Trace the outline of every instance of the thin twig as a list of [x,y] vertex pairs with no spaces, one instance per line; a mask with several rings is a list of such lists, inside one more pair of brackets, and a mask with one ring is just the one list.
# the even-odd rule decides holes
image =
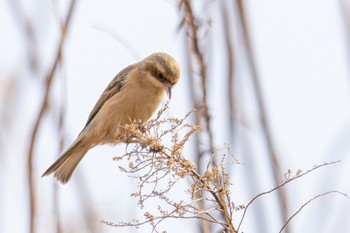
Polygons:
[[29,193],[30,199],[30,232],[35,233],[36,231],[35,227],[36,205],[36,200],[35,187],[33,167],[34,147],[36,143],[37,135],[40,126],[45,113],[46,113],[48,106],[49,98],[52,84],[54,79],[58,64],[60,61],[68,27],[74,10],[74,6],[76,5],[76,0],[72,0],[68,11],[64,26],[62,29],[61,36],[56,54],[54,62],[51,68],[47,77],[46,78],[46,82],[45,93],[43,97],[42,104],[35,122],[31,136],[27,160],[28,170]]
[[196,215],[194,216],[180,216],[172,215],[169,215],[165,216],[159,216],[148,219],[144,221],[138,222],[140,221],[129,222],[125,222],[115,223],[104,220],[101,220],[101,223],[108,224],[106,225],[117,227],[127,227],[131,226],[134,227],[138,227],[144,225],[148,223],[154,222],[156,220],[162,221],[166,219],[172,218],[173,219],[201,219],[201,220],[213,223],[219,224],[225,228],[227,228],[227,226],[217,220],[214,220]]
[[234,138],[233,136],[234,132],[234,117],[236,113],[236,108],[235,110],[236,102],[234,93],[235,89],[234,86],[235,82],[234,71],[235,66],[234,57],[234,53],[233,40],[231,35],[231,31],[230,22],[228,14],[228,7],[226,6],[226,2],[223,2],[221,11],[222,13],[222,19],[224,30],[224,37],[226,46],[227,56],[227,65],[226,63],[227,71],[227,93],[228,105],[229,113],[230,117],[228,122],[230,135],[230,142],[232,142],[233,144]]
[[239,230],[244,219],[247,211],[249,207],[254,201],[260,197],[271,193],[279,189],[289,183],[310,173],[315,170],[325,166],[328,166],[334,164],[342,162],[338,160],[338,161],[329,162],[329,163],[326,162],[320,165],[316,165],[311,169],[310,169],[305,172],[303,172],[299,170],[294,177],[289,177],[285,180],[275,187],[267,191],[260,193],[257,195],[252,199],[251,199],[245,207],[244,210],[242,217],[238,225],[237,231],[239,231]]
[[316,196],[315,196],[302,205],[292,216],[290,216],[279,232],[280,233],[282,232],[289,223],[302,209],[313,201],[321,197],[329,194],[334,193],[342,195],[347,198],[349,198],[346,193],[344,193],[337,191],[330,191],[323,193]]

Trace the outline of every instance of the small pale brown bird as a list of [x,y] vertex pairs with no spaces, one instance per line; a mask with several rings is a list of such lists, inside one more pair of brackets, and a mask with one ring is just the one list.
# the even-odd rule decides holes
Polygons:
[[166,91],[169,99],[171,98],[171,89],[178,81],[180,73],[179,67],[174,58],[164,53],[154,53],[138,63],[129,66],[123,69],[110,83],[104,91],[95,105],[90,114],[84,128],[80,133],[78,137],[69,148],[65,151],[61,157],[46,170],[43,176],[47,176],[53,173],[55,178],[62,183],[67,183],[71,177],[75,169],[88,150],[99,144],[115,143],[120,142],[120,137],[122,126],[136,122],[143,124],[151,117],[158,107]]

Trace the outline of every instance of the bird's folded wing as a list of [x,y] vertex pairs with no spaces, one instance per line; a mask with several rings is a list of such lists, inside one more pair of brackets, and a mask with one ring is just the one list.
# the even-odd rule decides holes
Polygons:
[[87,127],[102,107],[105,103],[106,101],[119,92],[120,92],[125,84],[125,82],[130,71],[134,69],[135,68],[135,64],[127,67],[118,73],[115,77],[109,84],[102,94],[92,110],[89,116],[85,126],[83,130]]

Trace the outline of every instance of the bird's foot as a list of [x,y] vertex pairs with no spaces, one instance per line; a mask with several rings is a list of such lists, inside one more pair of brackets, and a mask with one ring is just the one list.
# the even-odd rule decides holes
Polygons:
[[146,133],[146,131],[147,131],[145,126],[140,124],[138,124],[138,128],[142,133]]
[[152,153],[157,153],[161,152],[164,148],[163,146],[159,147],[150,147],[149,151]]

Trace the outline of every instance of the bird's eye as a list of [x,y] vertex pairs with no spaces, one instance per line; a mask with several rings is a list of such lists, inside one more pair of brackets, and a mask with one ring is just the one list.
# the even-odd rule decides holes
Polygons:
[[159,71],[158,71],[157,75],[158,79],[162,82],[165,82],[165,77],[163,73]]

